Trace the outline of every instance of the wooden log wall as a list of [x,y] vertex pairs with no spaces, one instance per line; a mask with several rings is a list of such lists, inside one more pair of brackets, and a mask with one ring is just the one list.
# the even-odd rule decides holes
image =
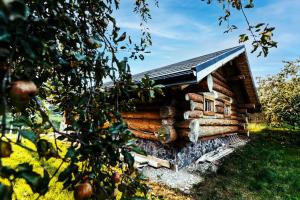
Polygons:
[[[159,141],[163,143],[170,143],[176,140],[177,136],[176,131],[173,126],[174,122],[174,118],[176,113],[174,107],[168,106],[162,106],[152,110],[151,111],[147,109],[147,105],[145,105],[145,110],[141,105],[138,111],[132,112],[125,112],[121,113],[122,116],[126,123],[128,127],[136,137],[155,141]],[[151,107],[155,108],[152,104]]]
[[[122,116],[127,123],[129,129],[132,130],[133,134],[140,138],[157,141],[164,143],[173,143],[177,138],[186,140],[192,142],[196,142],[203,137],[211,137],[241,132],[245,131],[248,113],[247,112],[247,105],[240,105],[236,99],[236,97],[230,86],[230,82],[224,77],[226,77],[222,70],[217,70],[198,84],[175,88],[179,91],[174,91],[170,94],[165,94],[170,98],[167,102],[171,102],[169,106],[151,105],[139,105],[136,112],[126,112],[122,113]],[[205,98],[213,99],[213,111],[209,112],[205,111]],[[229,115],[224,114],[225,106],[229,109]]]

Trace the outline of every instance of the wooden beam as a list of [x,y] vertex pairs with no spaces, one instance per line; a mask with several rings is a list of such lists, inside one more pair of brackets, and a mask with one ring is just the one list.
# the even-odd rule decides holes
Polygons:
[[165,160],[149,155],[146,156],[132,152],[131,153],[134,158],[135,162],[144,163],[146,163],[150,166],[157,168],[162,167],[171,168],[171,165],[169,161]]
[[236,75],[238,76],[234,76],[229,79],[230,81],[234,81],[245,80],[246,78],[246,76],[244,75]]
[[250,104],[238,104],[238,107],[241,108],[254,109],[256,108],[256,105],[252,103],[248,103]]

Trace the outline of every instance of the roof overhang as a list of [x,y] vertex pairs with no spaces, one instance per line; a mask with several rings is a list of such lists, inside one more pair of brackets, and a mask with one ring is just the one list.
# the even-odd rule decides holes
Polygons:
[[203,63],[197,65],[196,68],[196,74],[197,82],[201,81],[204,78],[209,74],[221,67],[227,63],[240,55],[246,51],[244,46],[240,46],[230,51],[224,53],[214,58]]

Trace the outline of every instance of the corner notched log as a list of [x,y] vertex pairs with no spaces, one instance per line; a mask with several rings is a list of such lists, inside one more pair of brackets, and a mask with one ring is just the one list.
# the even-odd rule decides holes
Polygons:
[[170,143],[176,140],[177,139],[177,135],[175,130],[173,126],[167,125],[162,125],[158,131],[157,137],[159,141],[161,141],[163,143]]
[[139,130],[133,129],[129,129],[136,137],[148,140],[157,141],[158,141],[165,144],[168,143],[170,143],[176,140],[177,139],[177,135],[175,130],[173,126],[167,125],[162,125],[158,130],[156,133]]
[[160,108],[160,117],[163,118],[171,118],[175,116],[176,112],[174,107],[168,106],[164,106]]
[[213,92],[213,88],[214,84],[213,82],[213,78],[211,74],[210,73],[207,77],[198,84],[199,88],[199,92]]

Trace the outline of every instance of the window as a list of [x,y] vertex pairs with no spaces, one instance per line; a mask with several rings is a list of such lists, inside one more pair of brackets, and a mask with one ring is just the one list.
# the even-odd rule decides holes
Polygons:
[[230,104],[224,103],[224,115],[226,116],[230,116],[231,112],[231,108]]
[[209,99],[205,99],[205,106],[204,111],[210,112],[214,112],[213,107],[214,109],[213,102],[213,101]]
[[215,115],[215,101],[214,96],[208,95],[204,95],[204,100],[203,107],[204,115]]

